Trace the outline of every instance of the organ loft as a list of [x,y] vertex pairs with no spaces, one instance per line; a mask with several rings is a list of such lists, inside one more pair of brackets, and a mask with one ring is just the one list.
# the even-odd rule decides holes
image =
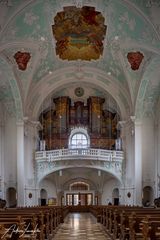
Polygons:
[[90,97],[87,99],[87,103],[85,106],[84,102],[78,101],[71,104],[71,98],[64,96],[63,97],[53,98],[53,105],[48,109],[41,113],[40,117],[40,121],[43,126],[43,130],[40,131],[40,139],[45,141],[47,150],[63,148],[68,148],[68,139],[72,128],[81,127],[86,128],[89,134],[90,140],[90,147],[93,148],[109,149],[112,150],[116,148],[116,139],[120,138],[120,133],[117,127],[118,122],[120,118],[118,112],[112,112],[107,109],[103,109],[104,99],[100,97]]

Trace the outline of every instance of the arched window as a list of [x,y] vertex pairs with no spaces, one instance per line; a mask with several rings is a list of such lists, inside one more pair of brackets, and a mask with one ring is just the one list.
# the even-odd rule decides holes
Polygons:
[[70,190],[72,191],[77,190],[75,191],[80,190],[78,191],[83,190],[89,190],[89,184],[88,184],[84,182],[75,182],[70,185]]
[[76,129],[73,129],[71,132],[69,139],[69,148],[75,149],[80,148],[78,149],[88,148],[90,145],[90,140],[86,129],[80,128]]
[[88,147],[88,143],[87,136],[85,134],[81,133],[77,133],[73,135],[71,139],[71,148],[86,148]]

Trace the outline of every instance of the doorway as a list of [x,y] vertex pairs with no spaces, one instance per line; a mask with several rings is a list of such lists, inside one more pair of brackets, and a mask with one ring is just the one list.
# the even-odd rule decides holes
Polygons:
[[91,193],[75,193],[71,194],[66,194],[66,205],[74,206],[81,205],[81,206],[92,205],[93,203],[93,194]]
[[115,205],[119,205],[119,189],[118,188],[114,188],[112,194],[112,203]]
[[15,188],[11,187],[7,189],[7,203],[8,207],[12,208],[17,206],[17,193]]
[[41,189],[40,194],[40,202],[41,206],[43,206],[47,205],[47,191],[45,189]]
[[144,207],[148,207],[152,205],[153,203],[153,188],[149,186],[145,186],[143,189],[143,196],[142,203]]

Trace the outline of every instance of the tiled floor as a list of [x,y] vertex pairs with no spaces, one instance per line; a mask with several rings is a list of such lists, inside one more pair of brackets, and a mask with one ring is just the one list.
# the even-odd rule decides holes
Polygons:
[[95,217],[89,213],[73,213],[71,214],[70,214],[65,218],[65,222],[61,225],[54,237],[53,239],[56,240],[110,240],[110,239],[105,232],[102,227],[101,224],[97,223]]

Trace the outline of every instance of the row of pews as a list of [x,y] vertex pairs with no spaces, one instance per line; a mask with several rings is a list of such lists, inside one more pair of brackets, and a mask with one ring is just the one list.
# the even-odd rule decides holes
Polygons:
[[0,209],[0,239],[9,240],[7,239],[17,240],[15,239],[27,240],[39,240],[52,239],[58,228],[61,222],[63,224],[64,219],[69,212],[91,212],[97,219],[97,221],[101,223],[111,239],[116,240],[127,240],[125,239],[134,240],[160,240],[160,209],[156,208],[145,208],[133,206],[76,206],[76,208],[71,207],[67,206],[62,207],[56,206],[39,206],[35,207],[26,207],[16,208]]
[[114,240],[118,239],[123,240],[129,239],[130,240],[160,240],[160,209],[156,208],[147,208],[132,206],[97,206],[92,206],[90,210],[97,218],[97,221],[100,221],[102,225],[103,223],[104,228],[110,237],[110,238]]
[[35,207],[23,207],[15,208],[1,209],[0,212],[0,239],[6,240],[10,239],[14,240],[19,239],[24,240],[29,239],[27,240],[40,239],[38,240],[50,239],[53,237],[58,228],[58,227],[63,221],[65,217],[68,213],[69,212],[69,208],[67,207],[49,206],[39,206]]

